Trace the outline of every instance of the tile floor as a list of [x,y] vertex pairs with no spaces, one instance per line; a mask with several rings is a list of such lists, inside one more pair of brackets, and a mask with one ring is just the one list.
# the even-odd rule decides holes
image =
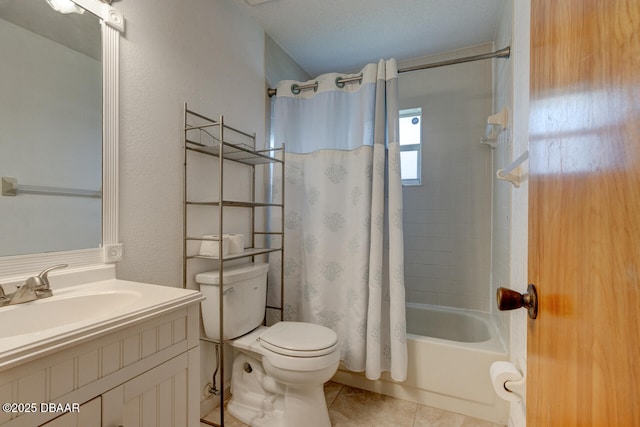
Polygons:
[[[333,427],[368,427],[372,426],[409,427],[500,427],[496,424],[439,409],[347,386],[332,382],[325,384],[325,395],[331,421]],[[226,412],[225,421],[225,427],[247,427],[247,425],[239,421]],[[214,415],[210,414],[205,419],[212,420]],[[208,424],[201,423],[201,427],[208,427]]]

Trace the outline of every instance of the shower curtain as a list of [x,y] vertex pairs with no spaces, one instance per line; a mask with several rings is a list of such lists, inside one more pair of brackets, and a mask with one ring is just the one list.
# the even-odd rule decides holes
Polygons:
[[[277,254],[270,258],[270,283],[279,283],[280,269],[284,267],[284,319],[311,322],[329,327],[338,334],[342,359],[349,370],[365,372],[367,378],[378,379],[382,371],[389,371],[393,380],[405,380],[407,362],[402,223],[402,196],[398,134],[398,109],[397,68],[395,60],[381,61],[377,64],[369,64],[363,68],[361,81],[341,84],[338,80],[359,75],[325,74],[310,82],[281,81],[277,86],[277,95],[273,103],[272,130],[273,146],[286,145],[284,232],[284,263]],[[268,305],[278,306],[280,299],[278,286],[270,286]],[[282,176],[274,175],[272,191],[277,194]],[[298,90],[298,86],[317,83],[317,89]],[[272,218],[275,224],[280,224],[280,218]]]

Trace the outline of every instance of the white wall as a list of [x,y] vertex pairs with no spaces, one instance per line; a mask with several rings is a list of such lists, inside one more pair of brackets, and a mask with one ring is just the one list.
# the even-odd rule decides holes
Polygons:
[[[22,185],[49,186],[97,190],[101,189],[102,135],[102,79],[101,62],[0,19],[0,61],[11,66],[0,66],[0,165],[0,176],[14,177]],[[101,199],[60,196],[19,194],[14,197],[0,195],[0,210],[2,217],[0,224],[0,256],[98,247],[102,241],[101,210]]]
[[[496,293],[498,287],[511,287],[510,277],[511,265],[510,253],[511,249],[512,217],[512,196],[514,192],[512,185],[505,181],[501,181],[494,178],[493,187],[492,246],[492,266],[491,289],[492,296]],[[497,144],[494,150],[493,165],[494,176],[496,171],[507,166],[511,161],[514,153],[513,144],[513,70],[515,54],[515,46],[511,46],[512,50],[510,58],[496,61],[494,65],[494,110],[498,111],[505,107],[508,109],[509,117],[507,128],[500,131],[495,142]],[[507,1],[503,10],[494,49],[499,49],[512,45],[513,5],[511,1]],[[499,329],[503,339],[507,342],[509,327],[509,313],[497,311],[497,303],[492,303],[491,310],[494,320]]]
[[281,80],[292,80],[305,81],[311,78],[298,64],[294,62],[288,54],[269,36],[265,34],[265,55],[266,81],[269,87],[274,88]]
[[[469,63],[399,74],[400,108],[423,107],[422,185],[403,187],[404,208],[405,278],[407,301],[478,310],[489,311],[491,216],[491,149],[479,142],[485,131],[487,117],[492,113],[492,74],[491,61],[478,61]],[[401,62],[398,68],[488,52],[492,49],[491,43],[428,57]]]
[[[514,18],[513,43],[515,47],[514,55],[513,82],[514,121],[514,158],[528,149],[529,133],[529,84],[530,50],[530,0],[514,1]],[[528,173],[528,161],[521,167],[521,172],[525,178],[521,184],[520,189],[512,195],[511,272],[511,285],[520,292],[525,292],[528,284],[528,181],[526,177]],[[510,357],[513,363],[526,375],[527,367],[527,324],[529,320],[525,310],[521,310],[510,315]],[[509,425],[519,427],[526,425],[526,400],[521,404],[512,404]]]
[[[259,145],[264,143],[265,100],[264,34],[262,29],[231,0],[186,0],[178,2],[160,2],[149,0],[137,0],[118,3],[117,8],[124,13],[127,28],[121,43],[120,118],[120,241],[124,244],[123,259],[117,266],[117,278],[173,286],[182,286],[183,188],[183,110],[186,101],[191,109],[214,118],[224,114],[225,123],[255,134]],[[247,172],[229,166],[225,181],[229,198],[246,199],[249,186]],[[197,191],[205,192],[216,186],[217,180],[213,159],[194,159],[193,171],[201,171],[202,185],[197,185]],[[201,343],[201,391],[210,380],[215,366],[212,344]],[[191,221],[194,233],[214,232],[216,214],[200,211]],[[194,262],[188,273],[189,287],[195,287],[192,278],[197,271],[212,269],[218,265]],[[246,232],[246,214],[241,221],[225,231]],[[203,406],[205,411],[214,405],[209,399]],[[227,362],[231,361],[232,352],[226,350]],[[230,375],[230,365],[226,364],[226,377]]]
[[[500,108],[504,105],[509,105],[512,113],[509,129],[504,132],[499,139],[494,158],[494,170],[505,167],[527,150],[528,145],[530,23],[530,0],[524,1],[506,1],[496,40],[496,49],[511,44],[511,59],[497,63],[494,76],[495,108]],[[528,206],[528,182],[526,178],[528,170],[528,161],[519,169],[524,178],[518,189],[506,182],[496,182],[494,194],[494,217],[492,293],[501,285],[522,292],[526,292],[527,284]],[[526,374],[527,338],[527,314],[525,310],[517,310],[505,313],[499,313],[493,304],[492,311],[504,337],[508,338],[510,361]],[[511,403],[509,422],[509,426],[519,427],[526,425],[526,401],[519,403]]]
[[121,45],[120,174],[120,239],[124,245],[124,259],[117,265],[118,278],[175,286],[182,285],[182,242],[183,106],[186,101],[190,108],[211,117],[224,116],[227,123],[249,132],[256,132],[258,141],[264,141],[264,99],[265,95],[264,34],[261,28],[231,1],[189,0],[159,4],[151,0],[140,0],[118,4],[128,24]]

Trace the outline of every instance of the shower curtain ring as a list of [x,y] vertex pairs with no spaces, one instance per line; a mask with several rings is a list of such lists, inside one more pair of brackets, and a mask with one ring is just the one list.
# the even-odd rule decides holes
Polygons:
[[296,95],[300,94],[301,90],[311,89],[315,92],[317,92],[318,88],[318,83],[317,81],[312,84],[305,85],[301,86],[295,83],[291,85],[291,92]]

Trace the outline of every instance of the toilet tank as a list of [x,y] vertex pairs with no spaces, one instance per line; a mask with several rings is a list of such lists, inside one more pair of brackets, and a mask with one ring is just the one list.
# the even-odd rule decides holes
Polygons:
[[[224,331],[223,339],[233,339],[249,332],[261,324],[265,314],[268,263],[247,263],[223,268],[223,295]],[[195,279],[199,285],[201,293],[207,298],[200,303],[205,333],[209,339],[220,340],[219,327],[220,323],[219,308],[220,294],[219,296],[220,276],[218,270],[196,274]]]

